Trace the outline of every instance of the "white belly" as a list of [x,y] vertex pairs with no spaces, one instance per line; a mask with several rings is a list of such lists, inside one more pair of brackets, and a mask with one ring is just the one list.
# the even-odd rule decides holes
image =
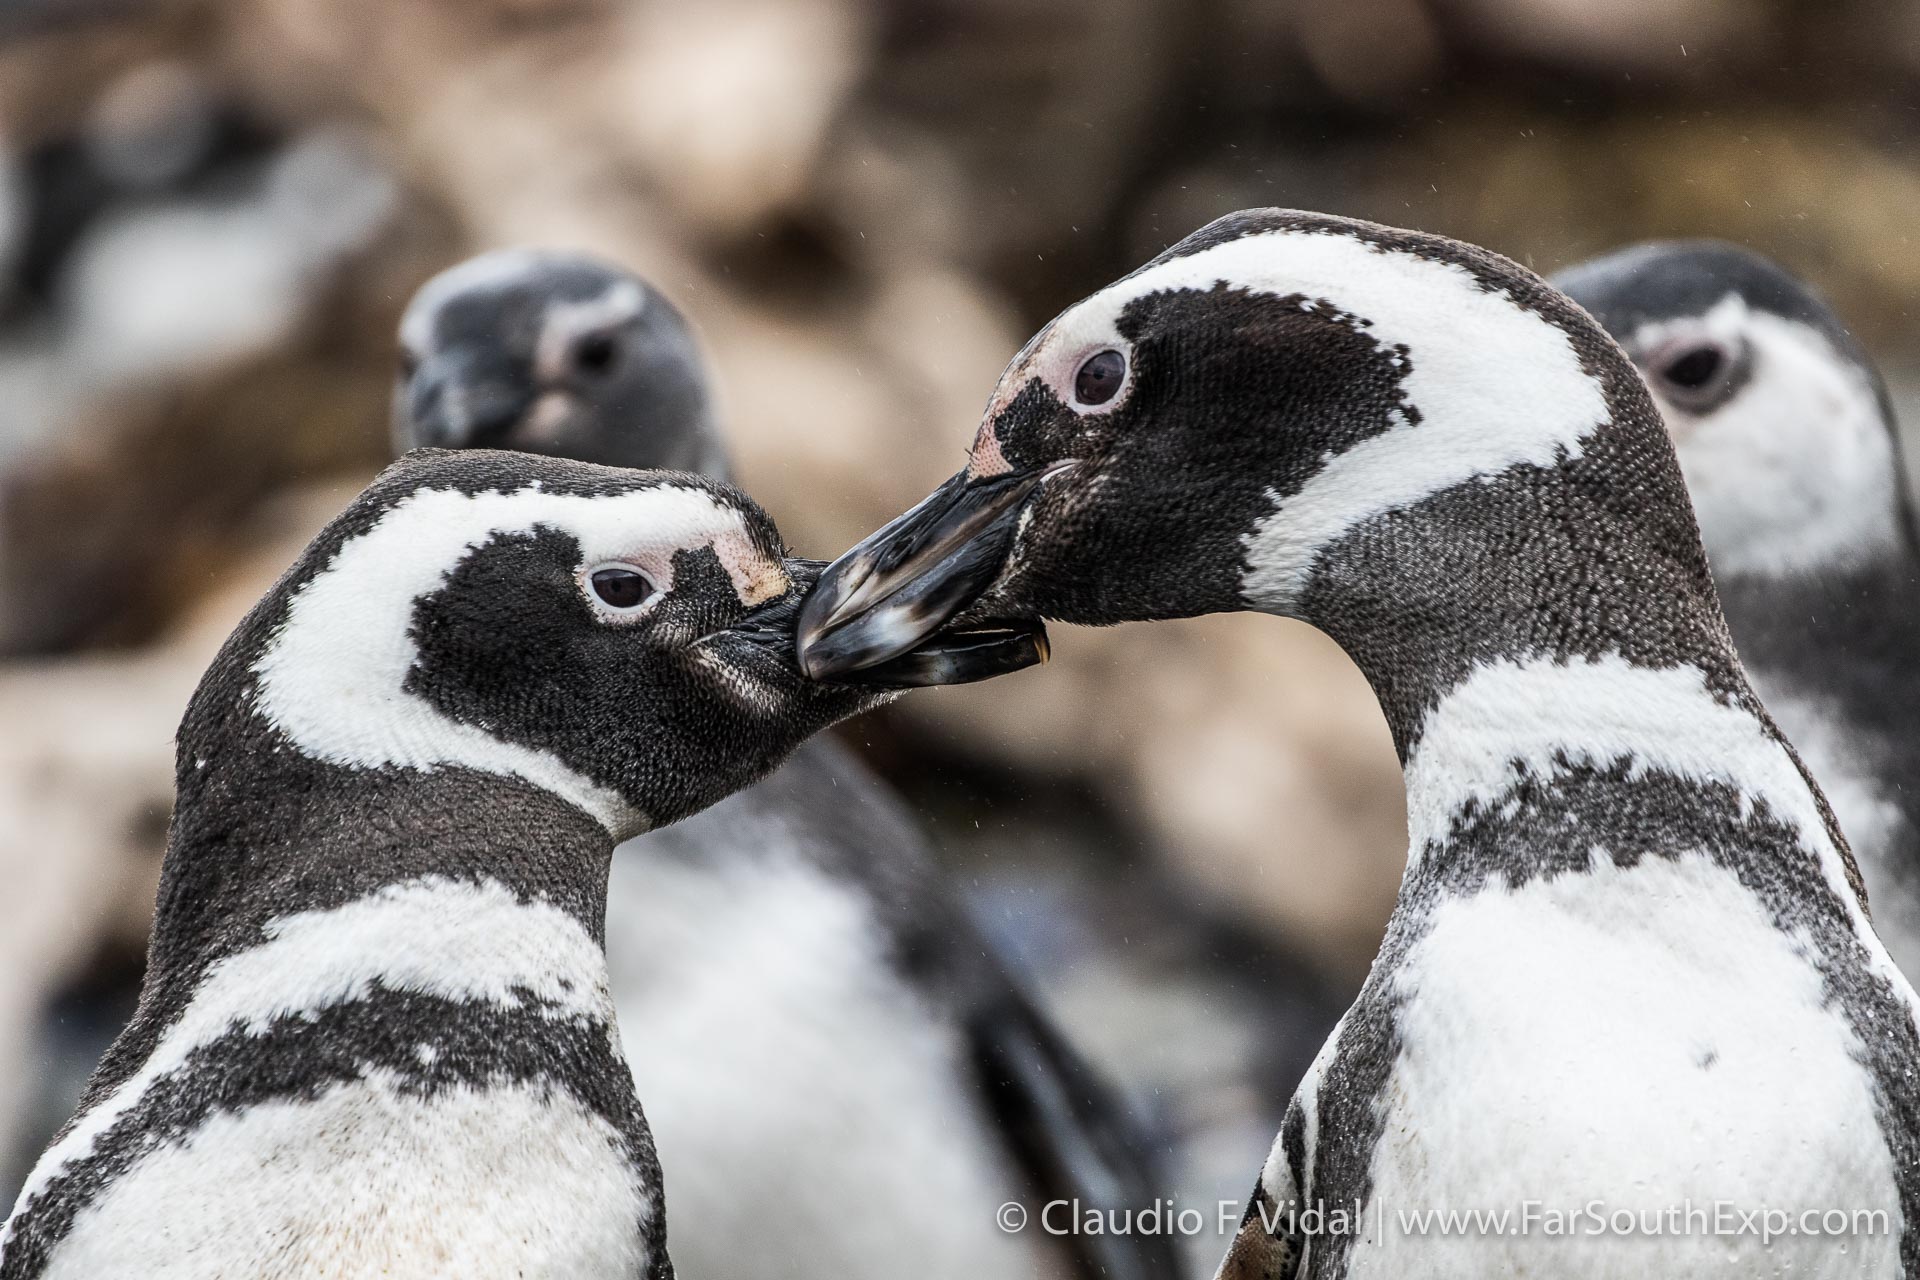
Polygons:
[[649,857],[644,843],[624,847],[615,858],[609,907],[609,964],[624,1046],[665,1170],[669,1251],[684,1276],[758,1275],[839,1280],[1012,1280],[1058,1273],[1030,1236],[1006,1236],[994,1225],[995,1208],[1028,1194],[963,1083],[966,1066],[956,1029],[934,1018],[916,993],[895,977],[866,903],[795,858],[700,866]]
[[532,1087],[454,1092],[428,1100],[405,1096],[379,1075],[329,1089],[313,1102],[275,1102],[212,1118],[184,1142],[163,1146],[142,1159],[81,1214],[44,1273],[48,1280],[94,1280],[112,1276],[159,1280],[342,1280],[378,1277],[460,1276],[484,1280],[630,1280],[645,1273],[646,1249],[639,1231],[650,1205],[610,1126],[563,1094]]
[[[1819,974],[1731,874],[1698,856],[1536,881],[1515,892],[1498,887],[1442,904],[1398,975],[1400,1050],[1384,1098],[1390,1114],[1372,1165],[1374,1198],[1349,1257],[1353,1276],[1605,1278],[1898,1276],[1902,1221],[1892,1166],[1854,1034],[1823,1001]],[[1628,1209],[1656,1229],[1672,1206],[1730,1204],[1741,1210],[1862,1210],[1885,1215],[1839,1237],[1722,1235],[1696,1217],[1680,1233],[1548,1235],[1539,1222],[1526,1234],[1414,1239],[1399,1214],[1426,1209],[1511,1211],[1515,1230],[1527,1205],[1582,1211],[1596,1201],[1606,1216]]]

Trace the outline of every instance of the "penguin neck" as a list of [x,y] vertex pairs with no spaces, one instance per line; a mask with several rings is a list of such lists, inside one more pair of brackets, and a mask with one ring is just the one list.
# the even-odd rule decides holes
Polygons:
[[1564,829],[1479,846],[1456,838],[1464,826],[1491,821],[1521,796],[1584,789],[1582,841],[1644,848],[1659,828],[1604,802],[1651,772],[1767,802],[1821,828],[1795,856],[1827,861],[1817,842],[1833,834],[1822,801],[1756,701],[1734,656],[1670,451],[1603,431],[1580,454],[1549,467],[1526,466],[1474,478],[1368,523],[1324,550],[1312,580],[1291,612],[1326,631],[1355,661],[1380,699],[1406,779],[1413,860],[1444,847],[1457,861],[1540,868],[1567,853]]
[[[1614,505],[1586,483],[1607,470],[1588,459],[1469,482],[1432,495],[1413,508],[1388,515],[1329,549],[1294,614],[1333,637],[1366,676],[1382,707],[1403,766],[1417,747],[1435,710],[1478,671],[1496,665],[1561,666],[1572,683],[1587,663],[1615,655],[1634,665],[1692,667],[1704,672],[1716,693],[1734,699],[1747,695],[1685,506],[1669,514]],[[1507,711],[1517,724],[1552,714],[1552,707],[1516,704]]]
[[407,883],[496,883],[518,901],[548,903],[575,918],[597,944],[603,944],[607,876],[614,841],[603,826],[572,803],[524,780],[454,767],[432,770],[344,770],[292,752],[228,751],[217,757],[195,756],[182,744],[177,801],[157,902],[151,968],[163,977],[169,970],[197,971],[215,958],[258,944],[271,922],[292,913],[332,909]]
[[[154,1088],[191,1068],[199,1082],[181,1124],[194,1123],[195,1107],[231,1110],[296,1094],[307,1098],[331,1084],[382,1079],[423,1096],[451,1083],[483,1093],[501,1082],[540,1077],[561,1083],[627,1137],[628,1157],[643,1169],[652,1158],[612,1028],[602,925],[611,840],[592,818],[555,796],[518,781],[452,768],[427,772],[341,770],[269,744],[264,735],[225,755],[192,756],[183,734],[178,802],[158,895],[148,968],[135,1017],[104,1056],[53,1164],[97,1152],[115,1123],[153,1122]],[[289,1142],[328,1140],[317,1130],[289,1135]]]

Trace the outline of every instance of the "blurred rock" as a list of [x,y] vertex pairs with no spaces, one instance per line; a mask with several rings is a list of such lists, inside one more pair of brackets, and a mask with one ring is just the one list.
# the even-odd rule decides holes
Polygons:
[[21,172],[25,228],[13,278],[11,322],[0,333],[0,382],[10,409],[0,428],[0,651],[46,651],[139,636],[179,609],[178,584],[220,559],[223,534],[263,495],[307,468],[377,458],[382,436],[377,406],[396,304],[386,291],[400,187],[365,140],[332,126],[293,130],[277,140],[263,124],[231,124],[248,114],[175,62],[148,62],[107,83],[82,133],[33,143]]
[[1745,54],[1766,46],[1773,31],[1773,5],[1735,0],[1491,0],[1446,0],[1435,7],[1448,12],[1475,42],[1495,50],[1532,56],[1551,62],[1606,70],[1679,75],[1685,46],[1696,56]]
[[1443,57],[1440,35],[1422,0],[1352,0],[1344,4],[1296,4],[1291,8],[1302,53],[1323,84],[1342,99],[1360,105],[1392,104],[1435,77]]
[[721,235],[739,235],[795,204],[811,183],[830,129],[847,104],[855,81],[866,72],[869,14],[851,0],[658,0],[635,6],[624,33],[633,51],[610,76],[609,91],[626,109],[636,154],[643,158],[649,176],[687,218]]

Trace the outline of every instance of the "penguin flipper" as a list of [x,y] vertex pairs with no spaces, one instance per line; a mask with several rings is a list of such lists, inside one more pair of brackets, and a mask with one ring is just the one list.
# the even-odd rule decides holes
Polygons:
[[[983,1094],[1037,1192],[1039,1204],[1077,1200],[1084,1211],[1136,1215],[1154,1208],[1162,1186],[1125,1104],[1010,983],[973,1013],[966,1023]],[[1081,1275],[1104,1280],[1174,1280],[1183,1273],[1172,1234],[1075,1233],[1060,1238],[1074,1254]]]

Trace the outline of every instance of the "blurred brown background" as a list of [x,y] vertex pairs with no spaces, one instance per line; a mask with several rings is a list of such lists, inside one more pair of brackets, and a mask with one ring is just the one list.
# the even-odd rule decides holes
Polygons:
[[[802,553],[829,557],[952,471],[1001,365],[1048,316],[1221,212],[1266,203],[1336,211],[1473,239],[1547,271],[1636,238],[1715,234],[1771,253],[1823,286],[1901,386],[1920,349],[1908,317],[1920,289],[1912,216],[1920,204],[1920,5],[1882,0],[448,0],[7,0],[0,4],[0,1150],[37,1143],[130,1005],[164,830],[172,724],[213,644],[313,528],[382,462],[395,321],[411,290],[432,272],[480,249],[523,242],[591,249],[649,275],[693,316],[711,354],[745,481]],[[1191,1131],[1249,1106],[1179,1045],[1216,1033],[1234,999],[1287,1005],[1268,1056],[1296,1072],[1370,958],[1400,873],[1404,833],[1397,770],[1368,690],[1329,643],[1293,624],[1241,617],[1105,632],[1058,629],[1052,667],[988,687],[921,694],[850,731],[937,825],[963,885],[1089,1051]],[[1114,978],[1089,958],[1120,949],[1166,982]]]

